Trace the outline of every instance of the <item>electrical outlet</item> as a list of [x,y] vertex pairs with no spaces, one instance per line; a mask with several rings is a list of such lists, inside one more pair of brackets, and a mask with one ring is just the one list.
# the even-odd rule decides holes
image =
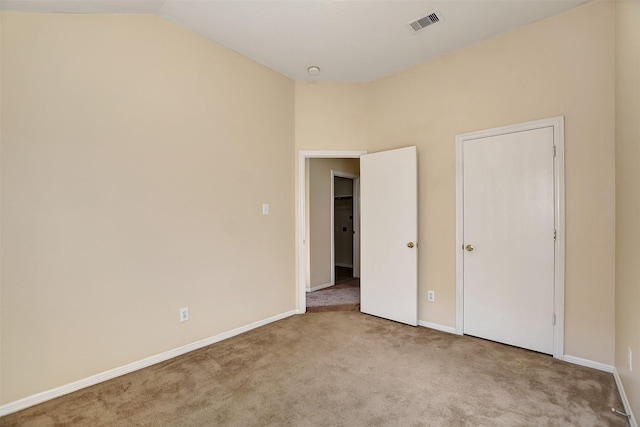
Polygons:
[[269,204],[266,203],[262,205],[262,214],[265,215],[269,215]]
[[181,308],[179,312],[179,318],[180,322],[184,322],[189,320],[189,312],[188,307],[183,307],[185,308]]
[[430,302],[435,302],[435,292],[433,291],[428,291],[427,294],[427,301]]
[[629,371],[632,372],[633,370],[633,357],[631,348],[629,346],[628,351],[628,359]]

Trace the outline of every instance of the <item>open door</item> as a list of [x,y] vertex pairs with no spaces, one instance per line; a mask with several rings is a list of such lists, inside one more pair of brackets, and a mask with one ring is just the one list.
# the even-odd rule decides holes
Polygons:
[[416,326],[418,309],[417,298],[417,156],[416,146],[360,156],[361,199],[361,312]]

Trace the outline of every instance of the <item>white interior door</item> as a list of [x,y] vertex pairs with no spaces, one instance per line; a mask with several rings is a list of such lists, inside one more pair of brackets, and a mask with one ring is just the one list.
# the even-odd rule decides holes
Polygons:
[[463,141],[463,247],[457,250],[463,250],[464,310],[464,333],[549,354],[554,352],[554,259],[555,241],[554,218],[554,141],[553,126]]
[[360,157],[361,257],[361,311],[365,313],[412,325],[417,325],[417,159],[416,146],[369,154]]

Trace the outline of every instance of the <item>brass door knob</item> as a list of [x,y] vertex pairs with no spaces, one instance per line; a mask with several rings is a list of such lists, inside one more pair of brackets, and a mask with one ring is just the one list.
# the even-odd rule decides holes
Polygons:
[[407,242],[407,247],[412,248],[414,247],[414,243],[413,242],[409,242],[408,244]]
[[474,250],[474,249],[473,245],[469,244],[465,246],[465,250],[470,252]]

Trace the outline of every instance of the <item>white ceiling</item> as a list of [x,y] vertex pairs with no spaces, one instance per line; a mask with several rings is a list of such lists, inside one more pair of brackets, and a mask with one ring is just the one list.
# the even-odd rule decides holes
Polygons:
[[[2,0],[2,9],[45,12],[86,13],[150,13],[160,15],[287,76],[296,80],[364,82],[377,79],[483,40],[559,13],[584,3],[588,0],[349,0],[334,1],[318,0]],[[425,15],[436,8],[445,19],[415,34],[410,31],[405,24]],[[315,65],[321,68],[320,74],[314,78],[307,74],[307,67]]]

